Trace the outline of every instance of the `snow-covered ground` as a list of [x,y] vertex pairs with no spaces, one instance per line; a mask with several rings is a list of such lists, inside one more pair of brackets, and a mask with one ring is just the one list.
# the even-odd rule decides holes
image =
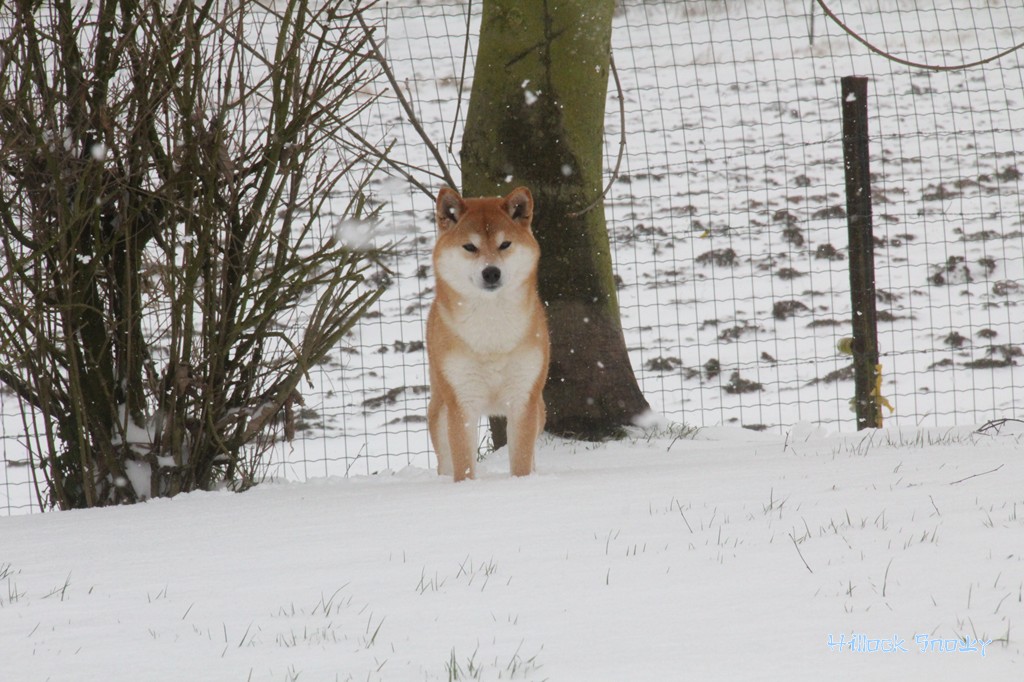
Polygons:
[[1024,665],[1024,487],[1024,427],[1009,422],[998,436],[961,429],[826,435],[803,423],[781,436],[729,427],[706,428],[692,439],[664,430],[605,445],[545,441],[538,455],[538,475],[509,479],[503,451],[486,460],[480,480],[455,485],[417,467],[358,477],[263,485],[246,494],[200,493],[130,507],[0,518],[0,678],[13,681],[162,680],[659,680],[1017,680]]

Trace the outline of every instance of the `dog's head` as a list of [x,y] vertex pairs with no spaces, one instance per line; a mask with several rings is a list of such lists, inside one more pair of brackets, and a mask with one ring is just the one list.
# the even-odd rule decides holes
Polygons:
[[464,199],[452,189],[443,188],[437,197],[436,216],[439,233],[434,252],[434,264],[436,277],[464,295],[470,296],[533,284],[540,251],[531,229],[533,202],[530,190],[520,186],[504,197]]

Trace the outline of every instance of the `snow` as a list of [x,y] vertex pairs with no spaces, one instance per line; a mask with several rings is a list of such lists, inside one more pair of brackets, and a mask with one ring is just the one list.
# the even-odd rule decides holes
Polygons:
[[375,224],[371,220],[353,219],[342,219],[335,224],[335,234],[337,239],[349,249],[357,251],[366,251],[381,246],[374,241],[378,231]]
[[[545,439],[538,455],[538,475],[509,479],[503,451],[483,462],[480,480],[456,484],[416,467],[372,476],[262,485],[245,494],[197,493],[118,508],[0,519],[0,658],[6,680],[448,680],[456,666],[464,679],[574,680],[781,679],[1011,680],[1021,670],[1024,564],[1023,430],[981,436],[966,429],[871,432],[866,435],[831,435],[805,423],[782,436],[726,427],[703,429],[692,438],[662,426],[617,443],[597,445]],[[904,643],[892,653],[869,652],[883,641]],[[941,651],[954,638],[978,651]]]

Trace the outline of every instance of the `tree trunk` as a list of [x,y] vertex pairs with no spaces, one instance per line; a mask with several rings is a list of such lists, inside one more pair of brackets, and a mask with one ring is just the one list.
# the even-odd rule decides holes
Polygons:
[[[461,154],[465,195],[499,195],[520,184],[528,186],[535,196],[534,231],[542,249],[538,287],[548,311],[552,348],[549,377],[544,394],[548,409],[547,430],[556,434],[595,440],[614,436],[648,407],[633,373],[622,333],[601,194],[603,126],[608,80],[613,0],[485,0],[477,59]],[[495,429],[496,446],[503,443],[503,428]]]

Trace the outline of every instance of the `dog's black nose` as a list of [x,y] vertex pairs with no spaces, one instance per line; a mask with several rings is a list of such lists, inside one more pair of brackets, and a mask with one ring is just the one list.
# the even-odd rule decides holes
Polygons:
[[501,276],[501,272],[499,268],[495,266],[489,266],[484,268],[481,274],[485,285],[489,288],[493,288],[497,286]]

